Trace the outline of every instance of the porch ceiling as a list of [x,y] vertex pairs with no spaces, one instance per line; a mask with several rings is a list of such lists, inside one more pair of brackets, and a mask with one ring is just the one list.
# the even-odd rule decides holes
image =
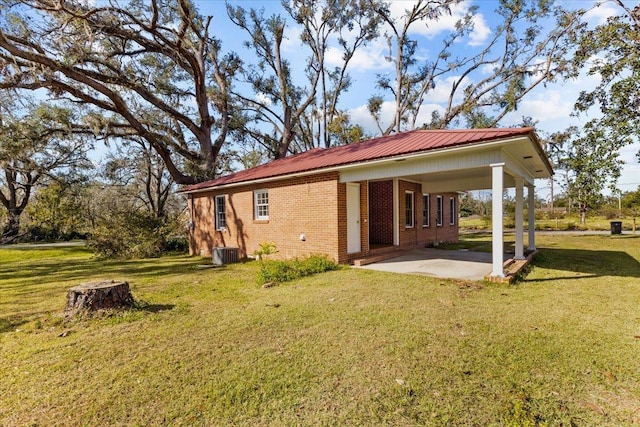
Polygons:
[[[422,185],[424,193],[466,191],[475,190],[490,189],[492,184],[491,177],[491,169],[487,167],[479,167],[477,168],[463,169],[427,174],[410,175],[402,176],[400,178],[412,181],[422,182]],[[515,186],[515,179],[510,175],[504,173],[504,183],[505,187],[511,187]]]

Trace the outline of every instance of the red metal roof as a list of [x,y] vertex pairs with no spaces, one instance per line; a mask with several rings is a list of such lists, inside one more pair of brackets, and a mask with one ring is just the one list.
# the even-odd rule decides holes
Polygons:
[[505,128],[503,129],[439,130],[414,130],[380,137],[352,144],[325,149],[317,148],[305,152],[280,159],[249,169],[241,171],[222,177],[186,187],[181,192],[188,192],[220,186],[289,175],[357,163],[364,163],[369,161],[404,155],[473,144],[532,134],[532,139],[536,140],[533,128]]

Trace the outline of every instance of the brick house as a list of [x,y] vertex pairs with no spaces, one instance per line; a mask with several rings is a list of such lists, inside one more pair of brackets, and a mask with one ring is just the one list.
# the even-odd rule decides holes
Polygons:
[[[287,258],[317,253],[325,254],[341,263],[387,251],[420,247],[440,242],[458,241],[458,191],[491,188],[495,193],[493,211],[498,213],[494,222],[494,257],[500,256],[500,268],[494,263],[494,275],[502,274],[502,207],[503,189],[516,187],[516,229],[517,239],[523,247],[523,187],[525,182],[529,189],[529,204],[533,206],[533,180],[551,176],[551,167],[532,128],[443,130],[414,130],[329,149],[315,149],[182,189],[187,196],[192,226],[190,230],[190,253],[209,257],[213,247],[237,247],[241,257],[250,256],[265,242],[276,244],[279,257]],[[530,208],[529,247],[534,247],[532,212]],[[522,250],[516,250],[516,256],[522,256]]]

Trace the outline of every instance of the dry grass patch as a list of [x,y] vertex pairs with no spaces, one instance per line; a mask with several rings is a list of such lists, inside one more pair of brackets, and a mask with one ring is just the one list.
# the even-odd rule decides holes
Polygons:
[[[255,283],[259,263],[252,262],[216,269],[198,269],[203,260],[177,256],[146,261],[98,262],[81,248],[68,252],[24,252],[18,258],[0,249],[0,425],[529,425],[636,425],[640,420],[640,272],[640,239],[602,236],[546,236],[540,239],[541,255],[527,279],[515,286],[460,282],[351,269],[328,272],[264,290]],[[104,278],[128,279],[135,298],[142,301],[135,310],[67,323],[61,321],[66,289],[78,282]]]

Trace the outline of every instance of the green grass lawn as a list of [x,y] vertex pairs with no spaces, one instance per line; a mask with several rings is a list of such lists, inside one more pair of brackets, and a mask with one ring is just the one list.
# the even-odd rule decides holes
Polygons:
[[[179,256],[137,261],[98,261],[83,248],[21,250],[0,248],[0,426],[111,425],[494,425],[500,426],[573,425],[632,426],[640,422],[640,236],[539,236],[540,254],[526,279],[513,286],[443,280],[346,268],[262,290],[255,282],[258,264],[254,261],[216,269],[198,267],[208,260]],[[96,279],[127,279],[139,304],[137,310],[65,323],[62,316],[68,287]]]

